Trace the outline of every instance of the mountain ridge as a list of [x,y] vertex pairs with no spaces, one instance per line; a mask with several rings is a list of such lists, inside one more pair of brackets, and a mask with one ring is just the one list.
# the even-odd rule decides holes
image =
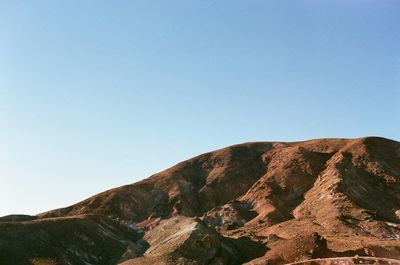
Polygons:
[[[20,222],[28,226],[43,222],[94,215],[109,220],[111,227],[134,227],[135,231],[143,236],[120,246],[119,253],[131,253],[109,259],[126,264],[186,264],[282,264],[308,259],[360,255],[400,259],[400,142],[380,137],[364,137],[355,139],[325,138],[293,142],[249,142],[235,145],[202,154],[176,164],[141,181],[102,192],[70,206],[49,211],[35,216],[35,220]],[[102,264],[92,259],[97,251],[86,249],[90,260],[91,264]],[[109,237],[108,231],[100,237],[113,243],[115,236]],[[153,249],[164,249],[159,256]],[[158,240],[163,236],[170,239],[166,241]],[[127,234],[116,233],[122,238]],[[0,233],[0,255],[2,249]]]

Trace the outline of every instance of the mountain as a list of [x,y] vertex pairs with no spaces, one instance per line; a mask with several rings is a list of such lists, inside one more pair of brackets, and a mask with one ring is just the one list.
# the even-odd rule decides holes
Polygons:
[[354,139],[321,139],[299,142],[259,142],[239,144],[204,154],[185,161],[139,182],[106,191],[69,207],[54,210],[34,216],[11,216],[0,219],[0,264],[166,264],[281,264],[318,258],[347,257],[356,255],[400,259],[400,142],[377,137]]

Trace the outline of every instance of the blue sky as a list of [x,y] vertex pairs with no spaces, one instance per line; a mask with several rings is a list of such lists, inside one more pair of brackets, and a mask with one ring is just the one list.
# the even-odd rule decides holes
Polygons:
[[400,3],[396,1],[369,0],[301,1],[163,1],[0,1],[0,215],[15,213],[33,214],[71,204],[103,190],[137,181],[192,156],[228,145],[249,141],[290,141],[327,137],[358,137],[374,135],[400,140]]

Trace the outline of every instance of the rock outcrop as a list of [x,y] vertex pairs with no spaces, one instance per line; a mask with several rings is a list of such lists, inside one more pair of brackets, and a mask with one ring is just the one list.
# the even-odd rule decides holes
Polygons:
[[196,218],[177,216],[162,221],[153,229],[149,230],[144,237],[151,247],[144,253],[144,257],[135,259],[122,263],[123,265],[150,264],[231,264],[241,264],[265,253],[265,245],[254,242],[247,238],[232,239],[223,237],[200,220]]

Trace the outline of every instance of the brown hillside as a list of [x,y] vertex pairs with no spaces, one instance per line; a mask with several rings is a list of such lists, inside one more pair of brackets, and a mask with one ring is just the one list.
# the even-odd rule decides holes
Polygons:
[[148,246],[141,238],[143,236],[139,231],[120,224],[106,217],[89,215],[80,215],[82,216],[52,218],[48,218],[39,220],[19,222],[6,222],[0,223],[0,264],[8,265],[31,264],[37,265],[58,264],[74,264],[78,265],[97,264],[115,264],[124,260],[140,256]]
[[[137,183],[106,191],[74,205],[40,214],[38,219],[27,223],[43,222],[47,218],[57,219],[94,213],[124,226],[133,225],[143,228],[146,232],[144,240],[150,245],[143,257],[130,259],[125,264],[281,264],[302,260],[329,257],[361,255],[400,259],[400,143],[383,138],[370,137],[357,139],[320,139],[301,142],[261,142],[236,145],[198,156],[178,164]],[[90,264],[107,264],[95,261]],[[199,244],[203,240],[210,244]],[[59,251],[66,251],[59,245]]]

